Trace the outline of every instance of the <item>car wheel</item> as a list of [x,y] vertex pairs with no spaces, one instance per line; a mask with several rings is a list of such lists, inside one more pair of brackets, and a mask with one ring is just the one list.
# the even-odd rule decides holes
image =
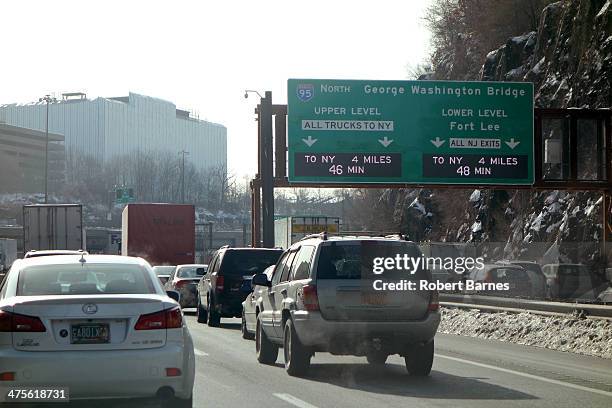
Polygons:
[[207,312],[202,305],[199,297],[198,298],[196,315],[197,313],[197,322],[200,323],[206,323],[207,321]]
[[182,399],[177,397],[171,398],[167,400],[163,401],[162,406],[164,408],[192,408],[193,406],[193,396],[190,396],[190,397],[186,399]]
[[248,340],[253,340],[255,336],[252,333],[248,332],[246,324],[246,319],[243,310],[242,314],[242,318],[241,327],[242,338]]
[[276,362],[278,355],[278,346],[272,343],[268,338],[263,329],[259,320],[258,319],[257,324],[255,340],[256,344],[256,354],[258,362],[265,364],[273,364]]
[[386,353],[378,351],[369,352],[366,356],[368,363],[372,365],[383,365],[385,364],[388,357]]
[[220,324],[220,314],[214,310],[214,306],[213,305],[209,303],[208,306],[208,316],[207,323],[209,327],[218,327]]
[[416,345],[408,351],[404,357],[407,370],[410,375],[419,376],[427,376],[430,374],[434,357],[434,339],[422,345]]
[[283,351],[285,363],[285,369],[288,374],[292,376],[300,376],[306,373],[310,367],[311,355],[308,349],[303,345],[299,339],[292,321],[291,319],[287,319],[285,325],[284,334]]

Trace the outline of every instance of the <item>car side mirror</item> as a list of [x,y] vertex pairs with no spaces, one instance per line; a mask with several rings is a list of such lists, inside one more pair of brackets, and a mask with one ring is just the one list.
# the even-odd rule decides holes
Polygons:
[[174,290],[167,290],[166,293],[168,296],[177,302],[180,302],[180,293]]
[[251,281],[252,286],[262,286],[271,287],[271,283],[268,279],[266,275],[262,273],[261,273],[254,275]]

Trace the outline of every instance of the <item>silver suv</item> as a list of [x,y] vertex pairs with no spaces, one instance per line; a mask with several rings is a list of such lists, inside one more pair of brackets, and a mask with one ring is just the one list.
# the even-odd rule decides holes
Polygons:
[[427,290],[374,290],[374,281],[392,282],[414,281],[418,288],[419,281],[431,282],[431,273],[421,268],[412,274],[403,270],[388,270],[381,274],[373,274],[374,258],[394,258],[398,255],[418,258],[422,256],[417,244],[397,239],[374,237],[329,237],[321,235],[307,237],[291,246],[280,258],[270,281],[264,273],[253,276],[252,284],[266,287],[256,295],[256,346],[257,358],[260,363],[273,364],[277,359],[279,347],[283,347],[285,368],[289,375],[302,375],[308,370],[312,356],[317,352],[329,352],[336,355],[366,356],[369,363],[382,366],[390,354],[398,354],[404,357],[408,372],[413,375],[428,375],[432,368],[434,349],[434,337],[440,322],[438,292]]

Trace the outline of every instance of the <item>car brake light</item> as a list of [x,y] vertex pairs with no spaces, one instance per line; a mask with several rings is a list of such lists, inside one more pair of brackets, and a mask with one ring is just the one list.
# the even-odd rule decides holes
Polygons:
[[488,283],[492,283],[493,281],[491,271],[487,271],[483,280],[483,282]]
[[439,292],[437,291],[432,291],[428,307],[428,311],[435,311],[439,310]]
[[25,315],[4,311],[0,311],[0,332],[46,332],[46,328],[42,322],[38,317]]
[[175,285],[177,287],[175,288],[180,288],[186,286],[191,282],[187,280],[179,280],[181,281],[177,281]]
[[1,373],[0,374],[0,381],[14,381],[15,379],[15,373],[13,372],[3,372]]
[[141,315],[138,320],[135,326],[135,330],[152,330],[163,329],[178,328],[182,327],[182,314],[179,306],[176,307],[153,313]]
[[171,377],[181,376],[181,370],[178,368],[166,368],[166,376]]
[[307,311],[318,311],[319,309],[318,297],[317,293],[317,289],[315,285],[306,285],[302,288],[302,292],[303,302],[304,306]]
[[216,290],[221,291],[225,290],[224,289],[224,277],[222,276],[216,276],[215,285]]

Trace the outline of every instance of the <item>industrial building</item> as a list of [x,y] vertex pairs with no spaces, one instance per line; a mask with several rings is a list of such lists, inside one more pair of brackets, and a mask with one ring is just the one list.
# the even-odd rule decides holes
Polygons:
[[[46,132],[7,124],[0,122],[0,193],[40,193],[44,192],[45,174],[45,166]],[[64,183],[65,177],[65,158],[64,135],[49,132],[48,157],[48,180],[50,190],[55,191],[57,187]]]
[[[201,169],[216,168],[226,168],[227,160],[227,132],[225,126],[194,118],[188,111],[177,109],[173,103],[155,98],[132,93],[124,97],[117,97],[88,99],[84,93],[63,94],[62,99],[49,105],[49,132],[64,135],[66,154],[70,157],[74,155],[106,162],[118,156],[131,157],[145,151],[155,152],[162,151],[178,152],[184,150],[189,152],[188,160]],[[45,101],[26,104],[14,104],[0,105],[0,121],[11,125],[40,130],[45,130]]]

